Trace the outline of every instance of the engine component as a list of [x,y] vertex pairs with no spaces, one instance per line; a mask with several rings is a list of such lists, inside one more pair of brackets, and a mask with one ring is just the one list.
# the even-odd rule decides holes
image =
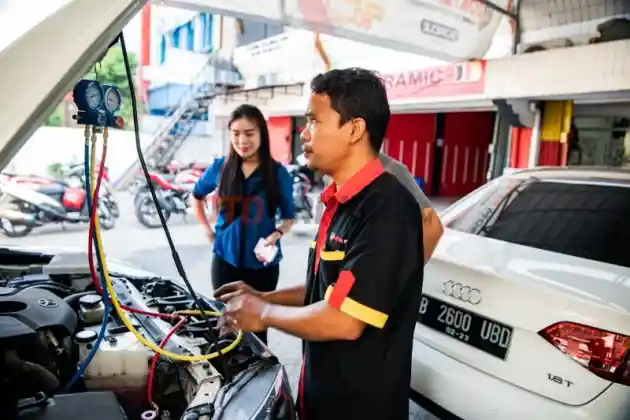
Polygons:
[[[7,347],[7,339],[12,342],[11,346],[28,345],[28,341],[32,336],[28,331],[38,332],[44,330],[58,331],[61,336],[67,336],[72,335],[76,328],[78,322],[77,315],[67,303],[51,292],[40,288],[31,288],[20,290],[9,288],[0,288],[0,321],[2,325],[0,336],[0,346]],[[20,338],[25,340],[18,340]]]
[[189,364],[186,369],[190,379],[189,384],[194,386],[189,386],[186,395],[189,404],[189,408],[200,408],[200,410],[210,409],[211,405],[221,386],[220,375],[208,362]]
[[37,339],[37,336],[34,330],[17,319],[0,315],[0,348],[16,348],[29,343]]
[[105,311],[105,306],[101,296],[97,294],[90,294],[79,297],[79,314],[85,324],[89,325],[100,324],[103,318]]
[[156,419],[158,414],[157,411],[153,410],[149,410],[142,413],[141,418],[143,420],[152,420]]
[[51,372],[38,364],[23,360],[18,356],[16,350],[9,350],[4,355],[4,361],[8,372],[11,376],[20,378],[25,382],[33,382],[48,395],[53,395],[54,392],[59,385],[58,378]]
[[[149,367],[149,359],[151,354],[136,338],[131,332],[114,335],[107,335],[101,344],[95,356],[87,368],[84,376],[86,388],[92,390],[101,390],[105,389],[129,392],[142,390],[146,385]],[[85,330],[78,333],[74,338],[79,348],[79,364],[87,357],[97,336],[96,332],[91,330]]]
[[21,420],[66,420],[74,418],[79,419],[102,420],[128,420],[113,392],[86,392],[77,394],[58,395],[48,400],[40,405],[34,405],[26,410],[21,411],[18,418]]

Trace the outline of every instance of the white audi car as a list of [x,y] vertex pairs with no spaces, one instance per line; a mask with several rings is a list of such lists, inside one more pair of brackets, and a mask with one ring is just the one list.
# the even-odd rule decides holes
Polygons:
[[621,420],[630,418],[630,172],[610,169],[539,168],[520,172],[499,178],[483,186],[450,206],[441,215],[446,231],[431,261],[427,264],[413,351],[412,392],[420,404],[445,416],[452,415],[465,420]]

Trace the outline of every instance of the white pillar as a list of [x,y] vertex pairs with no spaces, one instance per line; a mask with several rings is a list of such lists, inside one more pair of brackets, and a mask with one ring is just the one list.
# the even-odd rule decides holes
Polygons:
[[542,104],[535,104],[535,109],[534,124],[532,130],[530,146],[530,150],[528,164],[528,168],[533,168],[538,166],[540,153],[541,139],[542,117]]

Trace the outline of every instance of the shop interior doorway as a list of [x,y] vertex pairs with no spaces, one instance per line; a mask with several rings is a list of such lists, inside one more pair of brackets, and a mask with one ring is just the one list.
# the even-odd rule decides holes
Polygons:
[[574,113],[571,130],[568,140],[567,155],[567,164],[571,166],[590,166],[619,167],[630,168],[630,105],[624,106],[607,107],[603,105],[596,109],[591,107]]

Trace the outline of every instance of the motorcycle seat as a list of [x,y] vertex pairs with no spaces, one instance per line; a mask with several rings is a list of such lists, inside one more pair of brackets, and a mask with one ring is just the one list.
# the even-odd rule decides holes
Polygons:
[[[176,175],[174,174],[159,174],[159,177],[164,180],[168,182],[172,182],[176,177]],[[146,178],[144,174],[142,172],[141,174],[137,174],[135,179],[137,180],[146,182]]]
[[192,192],[193,189],[195,184],[193,183],[182,183],[178,184],[173,184],[173,188],[176,190],[181,191],[185,191]]
[[63,194],[66,188],[64,185],[57,183],[53,184],[37,186],[36,191],[42,194],[49,195],[54,195]]

